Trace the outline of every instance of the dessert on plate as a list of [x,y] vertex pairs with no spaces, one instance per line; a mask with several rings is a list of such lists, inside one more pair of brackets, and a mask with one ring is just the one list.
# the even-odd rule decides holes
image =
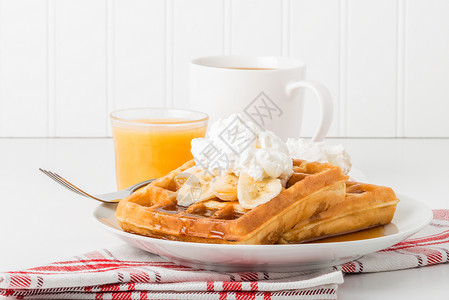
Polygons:
[[[212,192],[205,191],[202,196],[207,198],[187,206],[180,206],[177,199],[186,183],[178,185],[177,179],[184,171],[194,168],[194,161],[190,161],[167,175],[156,180],[146,187],[121,201],[116,213],[120,226],[126,231],[154,237],[181,241],[213,243],[258,244],[274,244],[284,232],[303,219],[309,218],[315,213],[331,206],[330,202],[345,196],[339,192],[347,179],[338,167],[328,164],[295,161],[295,164],[303,169],[302,179],[285,189],[265,203],[252,208],[245,208],[236,200],[222,200]],[[252,189],[251,184],[254,184],[248,175],[240,174],[237,185],[245,185],[244,189],[249,193],[261,193],[269,196],[273,190],[269,184]],[[204,183],[197,186],[208,186]]]
[[[124,231],[162,239],[203,243],[248,244],[298,243],[360,230],[391,222],[398,201],[393,191],[389,188],[348,181],[347,173],[350,168],[349,157],[344,149],[316,143],[309,152],[305,142],[292,140],[285,143],[272,132],[264,130],[235,114],[226,119],[218,121],[211,126],[207,137],[192,140],[192,152],[194,159],[154,181],[121,201],[117,208],[115,216]],[[302,157],[315,161],[305,161]]]

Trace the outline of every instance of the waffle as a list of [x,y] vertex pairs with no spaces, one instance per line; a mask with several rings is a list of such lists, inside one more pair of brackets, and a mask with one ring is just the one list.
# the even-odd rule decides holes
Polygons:
[[397,205],[399,201],[391,188],[350,181],[346,183],[346,195],[343,201],[338,203],[329,209],[313,215],[307,219],[304,219],[297,223],[294,228],[285,232],[277,242],[282,244],[289,243],[300,243],[358,231],[381,225],[385,225],[391,222]]
[[299,160],[294,160],[293,175],[286,188],[278,195],[269,201],[252,209],[243,209],[237,201],[223,202],[217,198],[194,204],[188,207],[177,206],[176,198],[179,187],[176,183],[175,176],[194,165],[193,159],[167,175],[156,180],[142,189],[119,202],[115,217],[124,231],[157,238],[191,242],[238,244],[274,244],[284,232],[299,222],[332,207],[332,202],[344,200],[344,189],[347,176],[343,174],[340,168],[333,165]]

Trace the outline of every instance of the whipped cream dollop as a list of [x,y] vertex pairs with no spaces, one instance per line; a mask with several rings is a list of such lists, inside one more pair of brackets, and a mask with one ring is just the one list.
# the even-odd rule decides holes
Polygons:
[[301,159],[309,161],[326,162],[333,164],[340,167],[345,174],[349,172],[351,168],[351,160],[349,154],[345,150],[342,145],[334,145],[326,144],[322,142],[309,142],[302,139],[295,139],[289,138],[286,143],[291,157],[295,159]]
[[210,172],[216,174],[223,172],[233,173],[238,176],[242,172],[246,173],[255,180],[258,181],[268,178],[279,178],[284,184],[290,177],[292,173],[292,162],[287,145],[283,140],[272,132],[264,130],[252,122],[244,120],[240,114],[234,114],[225,119],[220,119],[210,126],[207,137],[193,139],[191,151],[194,157],[197,166]]

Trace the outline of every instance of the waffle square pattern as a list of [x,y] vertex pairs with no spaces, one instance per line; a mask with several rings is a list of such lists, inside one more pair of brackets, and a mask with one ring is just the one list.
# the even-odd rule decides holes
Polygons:
[[293,160],[293,175],[279,194],[267,202],[250,209],[242,207],[238,200],[228,199],[224,201],[212,195],[205,200],[182,206],[178,204],[179,194],[185,181],[180,183],[179,175],[195,166],[195,162],[191,160],[168,174],[158,179],[124,199],[118,205],[115,216],[124,231],[156,238],[189,242],[233,244],[254,244],[297,243],[355,231],[389,223],[392,218],[398,201],[393,191],[389,188],[360,183],[350,182],[340,168],[328,163],[309,162],[301,160]]

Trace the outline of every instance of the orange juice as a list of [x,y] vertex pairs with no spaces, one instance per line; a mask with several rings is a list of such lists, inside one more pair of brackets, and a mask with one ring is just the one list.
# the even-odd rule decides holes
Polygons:
[[193,157],[190,151],[191,147],[191,139],[205,136],[207,122],[197,122],[174,118],[168,119],[141,119],[127,120],[124,122],[113,122],[113,134],[115,150],[116,176],[118,190],[123,189],[140,182],[165,175],[170,171],[178,167]]

